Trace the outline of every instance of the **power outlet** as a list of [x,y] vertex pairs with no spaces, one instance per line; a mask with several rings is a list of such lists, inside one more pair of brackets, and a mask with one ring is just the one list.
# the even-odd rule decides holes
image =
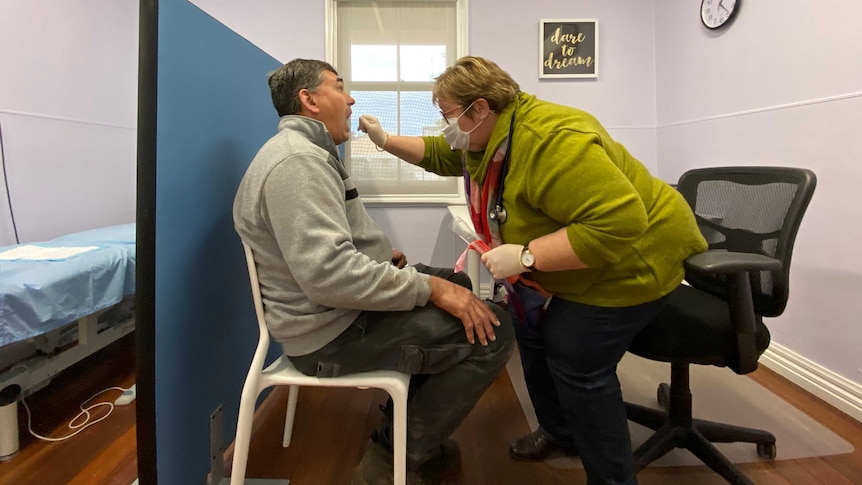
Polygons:
[[127,389],[115,400],[114,404],[118,406],[127,405],[134,401],[136,397],[136,384],[131,387],[131,388]]

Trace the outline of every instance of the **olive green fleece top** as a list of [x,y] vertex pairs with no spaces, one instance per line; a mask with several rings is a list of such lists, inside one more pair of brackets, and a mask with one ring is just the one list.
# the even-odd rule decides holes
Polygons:
[[[653,301],[671,292],[684,278],[683,259],[707,249],[689,206],[680,194],[665,182],[655,177],[619,143],[615,142],[596,119],[584,111],[540,100],[532,95],[520,93],[515,101],[501,111],[484,152],[465,152],[467,174],[481,185],[494,152],[506,136],[514,113],[514,130],[508,172],[504,182],[503,205],[508,213],[508,220],[499,227],[504,243],[524,244],[565,227],[569,241],[575,253],[590,268],[548,272],[538,271],[524,274],[550,292],[563,299],[597,306],[622,307]],[[425,154],[420,166],[437,174],[454,176],[463,174],[460,150],[453,151],[442,136],[425,138]]]

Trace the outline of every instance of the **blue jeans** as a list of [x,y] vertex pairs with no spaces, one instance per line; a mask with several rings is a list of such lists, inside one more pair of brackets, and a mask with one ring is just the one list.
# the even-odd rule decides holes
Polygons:
[[542,322],[532,330],[519,323],[516,315],[512,314],[527,387],[541,427],[564,446],[576,448],[580,455],[590,484],[637,484],[625,407],[615,369],[635,335],[656,316],[666,303],[666,298],[630,307],[599,307],[572,302],[553,297]]

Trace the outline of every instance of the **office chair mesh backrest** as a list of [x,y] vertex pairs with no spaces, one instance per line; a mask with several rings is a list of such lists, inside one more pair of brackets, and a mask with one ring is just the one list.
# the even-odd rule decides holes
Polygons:
[[[753,302],[755,313],[761,316],[773,317],[782,314],[788,300],[790,263],[794,241],[804,212],[810,200],[815,182],[814,174],[810,171],[777,167],[738,167],[694,170],[682,175],[677,188],[692,208],[699,226],[711,250],[753,253],[772,257],[782,262],[782,269],[775,271],[751,272]],[[685,279],[693,286],[722,298],[726,298],[726,286],[722,276],[688,275]]]
[[658,386],[659,409],[626,403],[627,418],[656,431],[634,451],[636,468],[640,470],[675,448],[686,448],[733,485],[753,485],[751,481],[711,443],[754,442],[759,456],[774,459],[776,455],[776,437],[767,431],[693,418],[690,364],[725,366],[742,375],[756,370],[758,359],[769,345],[769,332],[761,317],[773,317],[783,313],[788,297],[790,262],[794,241],[803,216],[814,190],[816,179],[811,170],[783,167],[716,167],[688,171],[681,177],[677,188],[692,208],[699,226],[709,245],[709,251],[686,259],[688,285],[681,285],[668,296],[668,303],[661,313],[636,336],[629,350],[642,357],[671,363],[671,383]]

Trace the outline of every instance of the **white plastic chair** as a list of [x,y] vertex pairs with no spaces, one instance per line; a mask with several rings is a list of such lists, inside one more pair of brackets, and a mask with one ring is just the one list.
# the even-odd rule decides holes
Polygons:
[[260,338],[242,391],[234,449],[230,485],[242,485],[244,482],[256,401],[260,393],[266,388],[277,385],[290,385],[283,439],[283,448],[290,445],[299,387],[304,386],[330,387],[375,388],[383,389],[391,396],[394,406],[393,433],[394,468],[394,484],[404,485],[406,481],[406,452],[407,400],[410,375],[392,371],[374,371],[329,378],[307,376],[297,371],[288,359],[283,355],[264,370],[263,366],[270,342],[270,336],[265,323],[258,277],[252,251],[247,244],[243,242],[260,334]]

